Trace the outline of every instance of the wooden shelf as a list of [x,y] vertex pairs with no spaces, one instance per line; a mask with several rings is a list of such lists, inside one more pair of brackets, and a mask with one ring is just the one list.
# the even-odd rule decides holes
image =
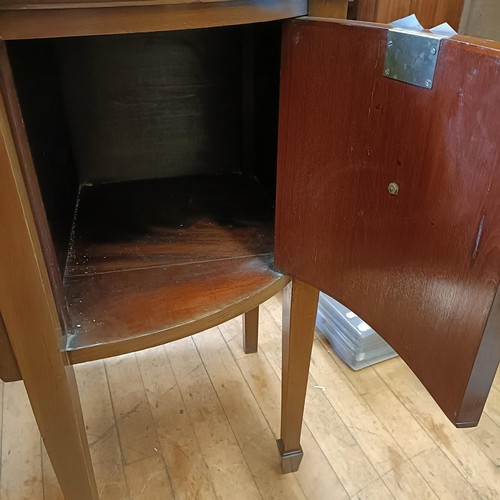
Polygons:
[[176,30],[256,23],[291,18],[307,14],[307,0],[240,0],[181,2],[154,0],[58,0],[28,1],[14,0],[5,2],[0,7],[0,36],[3,40],[62,37]]
[[238,175],[205,177],[189,177],[83,186],[80,191],[64,281],[69,310],[67,349],[72,363],[102,358],[153,346],[201,331],[252,309],[279,291],[289,280],[273,270],[274,210],[259,184],[254,178]]

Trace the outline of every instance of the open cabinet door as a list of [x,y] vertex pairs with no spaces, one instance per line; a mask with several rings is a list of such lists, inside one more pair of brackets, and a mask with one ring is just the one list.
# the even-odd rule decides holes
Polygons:
[[275,262],[280,270],[334,297],[369,323],[402,357],[455,425],[463,427],[477,425],[500,359],[500,127],[500,44],[457,37],[441,40],[432,88],[415,86],[384,76],[388,28],[382,25],[306,18],[285,23],[282,60]]

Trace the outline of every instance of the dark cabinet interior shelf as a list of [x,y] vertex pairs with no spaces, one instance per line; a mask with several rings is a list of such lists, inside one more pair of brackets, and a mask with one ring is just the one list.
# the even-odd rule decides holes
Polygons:
[[[283,286],[283,276],[272,269],[274,240],[273,205],[255,178],[241,175],[221,175],[110,183],[81,187],[71,238],[64,280],[69,312],[67,347],[72,361],[77,362],[135,349],[140,345],[158,344],[182,336],[186,330],[196,331],[198,322],[203,328],[242,313],[266,298],[271,296]],[[155,333],[155,340],[147,338]]]
[[18,121],[18,141],[26,152],[23,166],[49,273],[64,337],[61,343],[72,363],[112,356],[160,344],[203,330],[254,308],[281,289],[288,280],[274,270],[274,214],[281,27],[277,22],[256,25],[170,32],[19,41],[8,42],[6,47],[13,79],[5,84],[16,88],[9,113]]

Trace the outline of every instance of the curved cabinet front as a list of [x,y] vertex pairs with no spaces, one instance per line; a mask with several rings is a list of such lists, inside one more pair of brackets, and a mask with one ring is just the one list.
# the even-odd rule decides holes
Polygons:
[[499,122],[500,90],[498,57],[500,45],[480,46],[475,40],[449,39],[442,41],[432,90],[418,87],[384,77],[387,28],[380,25],[299,19],[286,25],[283,42],[278,173],[276,262],[280,270],[326,292],[357,313],[393,346],[424,384],[451,421],[461,427],[477,424],[500,359],[500,298],[497,293],[500,276],[500,126]]
[[307,14],[308,0],[204,0],[198,1],[184,0],[5,0],[0,7],[0,39],[7,40],[132,33],[140,33],[190,29],[258,23],[291,18]]

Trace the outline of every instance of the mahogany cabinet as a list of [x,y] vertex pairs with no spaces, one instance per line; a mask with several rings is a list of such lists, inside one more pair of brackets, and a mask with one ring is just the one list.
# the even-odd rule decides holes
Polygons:
[[[424,48],[409,56],[398,52],[391,67],[389,57],[397,48],[386,25],[309,17],[287,20],[307,13],[307,1],[239,0],[221,2],[81,0],[14,0],[0,4],[1,149],[0,154],[0,368],[4,380],[23,378],[52,463],[66,498],[97,498],[72,364],[124,353],[175,340],[244,313],[245,347],[249,353],[257,348],[258,304],[287,285],[284,308],[281,452],[284,472],[296,470],[301,460],[300,432],[319,289],[335,297],[373,326],[408,363],[455,426],[477,425],[500,358],[500,188],[499,163],[500,45],[478,39],[418,37]],[[408,62],[436,62],[433,75],[414,85],[401,80],[401,69]],[[345,15],[346,1],[310,1],[310,14]]]

